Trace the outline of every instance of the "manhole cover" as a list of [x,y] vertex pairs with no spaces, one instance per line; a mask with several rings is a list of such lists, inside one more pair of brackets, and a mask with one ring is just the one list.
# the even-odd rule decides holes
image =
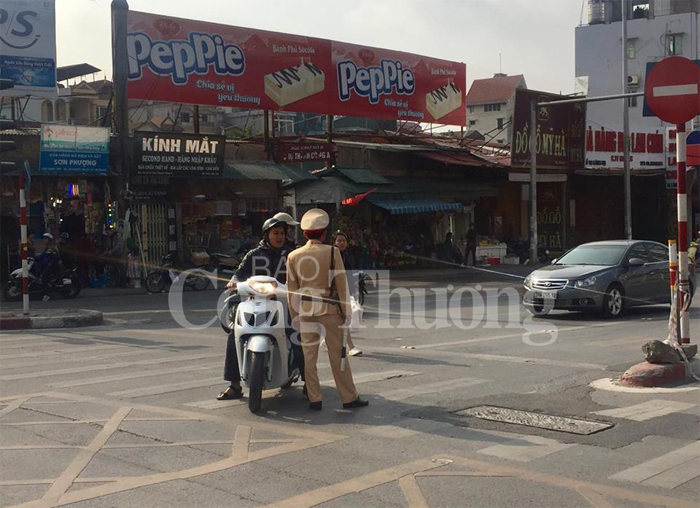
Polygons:
[[485,420],[514,424],[582,435],[588,435],[614,427],[608,423],[570,418],[491,406],[478,406],[455,413],[460,415],[474,417]]

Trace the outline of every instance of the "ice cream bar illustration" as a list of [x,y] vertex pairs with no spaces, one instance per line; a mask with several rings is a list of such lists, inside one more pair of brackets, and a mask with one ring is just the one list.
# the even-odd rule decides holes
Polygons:
[[436,120],[461,107],[462,103],[462,92],[453,82],[438,88],[426,94],[426,109]]
[[302,62],[301,65],[289,67],[273,73],[266,75],[264,79],[265,85],[265,93],[280,106],[284,106],[323,91],[325,83],[325,74],[316,66],[310,62]]

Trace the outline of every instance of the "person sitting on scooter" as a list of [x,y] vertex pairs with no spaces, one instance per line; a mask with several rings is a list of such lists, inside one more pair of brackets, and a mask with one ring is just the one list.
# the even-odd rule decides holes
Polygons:
[[[231,280],[227,285],[227,289],[235,289],[238,282],[242,282],[253,276],[268,276],[273,277],[282,284],[286,284],[286,259],[290,250],[286,243],[287,223],[283,220],[274,217],[265,221],[263,225],[263,238],[257,247],[246,254]],[[234,336],[233,330],[229,335],[227,343],[224,371],[224,379],[230,383],[229,387],[217,396],[218,400],[240,399],[243,395]],[[303,354],[299,345],[292,344],[295,358],[303,373]],[[292,331],[290,326],[287,326],[288,334]]]
[[47,302],[50,298],[50,292],[49,282],[59,270],[60,259],[53,235],[49,233],[45,233],[42,238],[44,245],[44,249],[40,254],[36,255],[34,264],[32,266],[32,271],[35,276],[40,279],[44,289],[43,300]]

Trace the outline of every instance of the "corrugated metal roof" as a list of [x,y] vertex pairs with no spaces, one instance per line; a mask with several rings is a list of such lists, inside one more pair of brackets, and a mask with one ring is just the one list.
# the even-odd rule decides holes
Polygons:
[[491,166],[495,164],[478,157],[467,151],[455,152],[447,152],[443,151],[439,152],[429,151],[419,153],[421,156],[447,164],[476,167]]
[[341,168],[337,167],[334,169],[357,184],[391,184],[391,181],[369,168]]
[[86,63],[80,63],[71,65],[58,67],[56,70],[56,81],[60,82],[65,80],[83,76],[100,72],[100,69]]
[[223,177],[228,179],[241,180],[278,180],[284,183],[294,183],[307,180],[313,180],[317,178],[308,171],[289,165],[278,164],[270,162],[260,161],[227,161],[224,166]]

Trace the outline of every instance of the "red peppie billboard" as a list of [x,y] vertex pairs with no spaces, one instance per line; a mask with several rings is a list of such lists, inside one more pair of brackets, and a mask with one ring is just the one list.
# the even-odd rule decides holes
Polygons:
[[466,64],[416,55],[302,36],[278,33],[129,11],[127,42],[129,65],[129,98],[136,99],[286,111],[341,115],[458,125],[466,125],[465,91],[466,83]]

